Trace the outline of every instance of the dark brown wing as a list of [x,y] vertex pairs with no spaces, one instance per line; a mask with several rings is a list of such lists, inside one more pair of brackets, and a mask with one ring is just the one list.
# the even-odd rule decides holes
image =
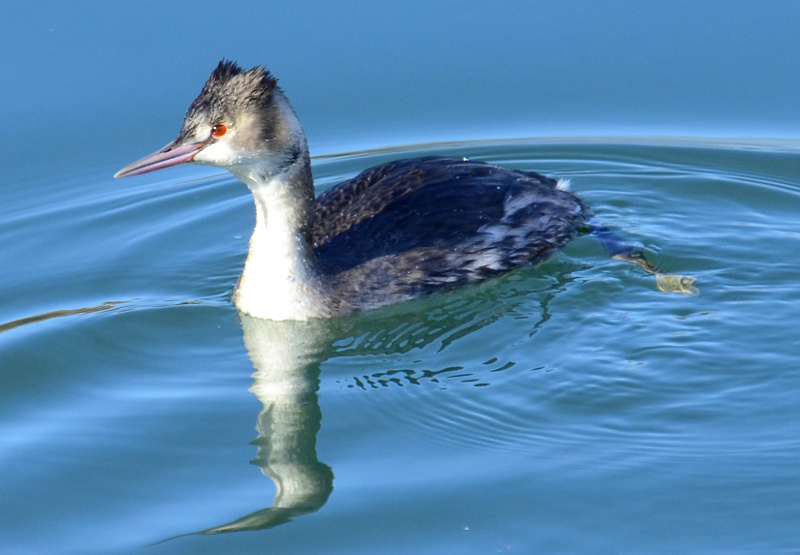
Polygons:
[[[417,158],[388,163],[370,169],[318,196],[313,235],[315,251],[323,269],[332,274],[354,271],[363,265],[363,272],[385,269],[393,264],[406,269],[414,265],[416,274],[420,272],[458,282],[478,278],[522,264],[532,262],[565,244],[588,217],[588,211],[580,200],[570,192],[558,189],[556,180],[534,173],[517,172],[484,163],[452,158]],[[385,279],[403,279],[399,275]]]

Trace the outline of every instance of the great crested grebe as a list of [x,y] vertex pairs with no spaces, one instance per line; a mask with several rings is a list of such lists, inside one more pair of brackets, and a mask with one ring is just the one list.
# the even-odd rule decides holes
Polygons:
[[236,308],[259,319],[288,320],[325,318],[395,303],[541,261],[566,244],[591,217],[587,206],[560,181],[532,172],[515,171],[465,159],[431,157],[400,160],[373,167],[315,197],[308,146],[301,124],[275,78],[263,67],[244,70],[233,62],[222,60],[188,110],[178,137],[160,150],[120,170],[114,177],[131,176],[189,162],[226,168],[247,185],[255,198],[256,222],[242,276],[233,294]]

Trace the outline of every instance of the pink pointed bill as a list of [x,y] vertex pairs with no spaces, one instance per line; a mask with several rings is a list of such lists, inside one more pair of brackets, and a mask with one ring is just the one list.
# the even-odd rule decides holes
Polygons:
[[175,146],[174,141],[161,149],[141,159],[136,161],[120,170],[113,176],[117,178],[142,174],[185,163],[190,162],[201,148],[206,145],[202,143],[195,143]]

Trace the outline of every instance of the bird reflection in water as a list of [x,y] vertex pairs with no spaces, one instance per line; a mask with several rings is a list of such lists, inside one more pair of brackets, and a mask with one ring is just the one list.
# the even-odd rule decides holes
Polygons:
[[[525,313],[532,327],[528,333],[533,333],[550,318],[549,303],[570,280],[569,275],[561,275],[557,283],[545,279],[538,285],[544,289],[537,295],[532,278],[526,281],[531,296],[520,296],[515,287],[505,288],[503,279],[486,282],[474,288],[365,313],[353,318],[301,321],[274,321],[255,318],[243,313],[239,315],[246,348],[255,370],[250,391],[264,404],[257,421],[257,458],[253,461],[274,484],[276,492],[272,505],[229,522],[192,533],[174,536],[157,543],[197,534],[205,535],[273,528],[299,516],[315,512],[326,503],[333,490],[333,470],[318,459],[315,438],[321,427],[322,416],[318,398],[321,365],[332,358],[406,353],[435,345],[438,351],[513,312]],[[353,377],[355,382],[380,383],[387,370],[382,367],[369,376]],[[427,379],[432,381],[447,373],[447,369],[431,373]],[[407,380],[417,385],[427,377],[420,375]],[[538,310],[526,303],[538,297]]]
[[316,452],[316,437],[321,425],[321,413],[318,396],[321,357],[319,352],[320,322],[282,322],[259,319],[240,314],[245,344],[255,369],[253,386],[249,389],[263,404],[257,423],[258,438],[253,442],[257,447],[257,457],[253,462],[275,483],[276,493],[272,506],[249,514],[231,522],[204,530],[199,534],[210,534],[271,528],[287,522],[294,517],[314,512],[325,504],[333,489],[333,472],[329,466],[319,461]]

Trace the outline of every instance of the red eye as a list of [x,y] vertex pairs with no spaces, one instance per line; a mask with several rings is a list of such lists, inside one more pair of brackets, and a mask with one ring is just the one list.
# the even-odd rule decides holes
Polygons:
[[217,124],[219,125],[215,125],[212,129],[212,132],[213,136],[218,138],[223,136],[226,134],[227,130],[227,126],[223,124]]

